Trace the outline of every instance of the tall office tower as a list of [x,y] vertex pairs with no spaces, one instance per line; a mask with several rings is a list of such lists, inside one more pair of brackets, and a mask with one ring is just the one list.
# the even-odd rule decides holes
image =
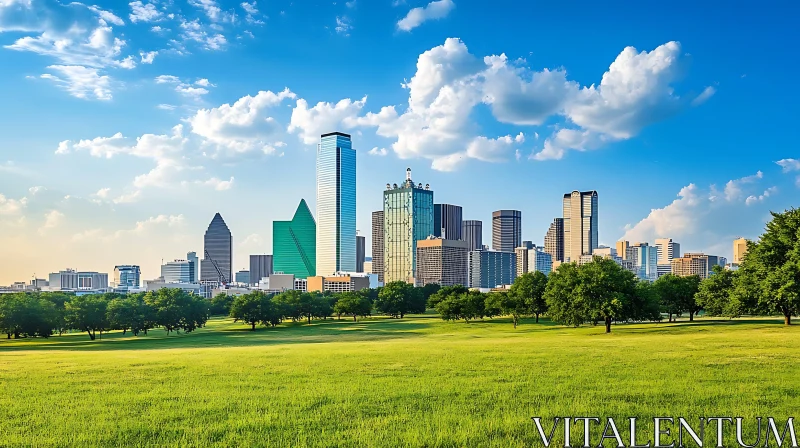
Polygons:
[[450,240],[462,240],[462,207],[448,204],[434,204],[434,236]]
[[464,241],[441,239],[434,236],[427,239],[418,241],[416,251],[417,262],[415,278],[417,286],[424,286],[431,283],[447,286],[459,285],[466,286],[467,282],[468,254],[468,243]]
[[675,242],[670,238],[659,238],[655,240],[655,245],[657,249],[658,257],[658,265],[670,265],[673,258],[681,257],[680,252],[680,244]]
[[551,255],[552,261],[556,261],[560,262],[564,261],[564,218],[555,218],[551,224],[545,236],[544,243],[544,251]]
[[598,237],[598,195],[596,191],[590,191],[584,192],[574,191],[563,196],[564,254],[565,261],[577,262],[582,255],[590,255],[599,244]]
[[629,242],[624,240],[621,240],[616,243],[616,251],[618,256],[623,260],[627,260],[629,258],[627,257],[629,246],[630,246]]
[[250,255],[250,280],[251,284],[256,285],[264,278],[269,277],[273,272],[273,255]]
[[201,281],[214,282],[233,282],[232,267],[232,235],[228,227],[219,213],[217,212],[209,225],[204,237],[204,257],[201,263]]
[[468,257],[468,287],[473,288],[495,288],[502,285],[509,285],[513,283],[516,277],[516,254],[513,252],[506,252],[478,250],[469,252]]
[[140,285],[140,281],[141,271],[139,266],[133,265],[122,265],[120,266],[115,266],[114,271],[114,287],[119,288],[138,288]]
[[189,278],[189,283],[197,282],[199,277],[198,273],[199,267],[199,261],[196,252],[187,252],[187,260],[190,264],[191,268],[191,274]]
[[366,238],[363,236],[356,236],[356,263],[355,272],[360,273],[364,273],[364,266],[366,255]]
[[651,246],[647,243],[636,243],[628,248],[628,259],[633,261],[636,270],[636,274],[639,279],[654,282],[658,277],[658,271],[657,267],[658,261],[658,252],[657,247]]
[[337,132],[322,135],[318,146],[316,174],[317,178],[316,272],[322,276],[330,276],[337,272],[354,272],[356,268],[356,153],[352,148],[350,135]]
[[372,268],[371,273],[377,274],[379,283],[384,283],[384,210],[372,212]]
[[433,192],[428,185],[414,184],[411,178],[411,169],[407,168],[405,181],[400,185],[395,184],[391,185],[387,184],[387,188],[383,195],[384,199],[384,282],[403,281],[413,284],[416,267],[416,253],[417,241],[425,239],[433,234],[434,221]]
[[552,257],[549,253],[544,251],[542,247],[537,247],[534,245],[530,247],[524,245],[515,249],[516,265],[516,276],[518,277],[526,273],[531,272],[539,271],[547,275],[552,271],[553,262]]
[[304,199],[301,199],[292,221],[273,221],[273,272],[293,275],[299,279],[305,279],[310,276],[316,276],[316,223],[313,216]]
[[479,250],[483,247],[482,232],[482,221],[478,220],[464,220],[462,223],[462,236],[463,240],[468,242],[470,251],[475,250]]
[[744,238],[739,238],[733,241],[733,264],[738,265],[742,263],[744,256],[747,252],[747,240]]
[[521,212],[516,210],[499,210],[492,213],[492,249],[498,251],[509,252],[513,252],[516,247],[520,247],[521,243]]

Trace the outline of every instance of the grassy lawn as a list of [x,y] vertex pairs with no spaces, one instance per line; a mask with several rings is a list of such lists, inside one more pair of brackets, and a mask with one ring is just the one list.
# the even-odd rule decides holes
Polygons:
[[[361,321],[324,321],[249,332],[246,326],[218,318],[194,333],[167,336],[162,329],[138,338],[113,333],[95,341],[78,333],[48,339],[0,340],[0,446],[16,447],[29,446],[206,446],[495,447],[541,446],[531,416],[642,417],[642,438],[653,437],[648,420],[655,416],[743,416],[800,417],[800,327],[784,327],[779,320],[698,321],[694,323],[618,325],[606,336],[601,326],[574,328],[525,321],[515,330],[507,319],[470,323],[444,323],[435,315],[400,319],[374,318]],[[579,445],[581,431],[576,425],[572,445]]]

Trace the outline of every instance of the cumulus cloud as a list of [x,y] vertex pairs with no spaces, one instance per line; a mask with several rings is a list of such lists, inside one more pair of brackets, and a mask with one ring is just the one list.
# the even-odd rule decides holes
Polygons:
[[410,10],[404,18],[397,22],[397,29],[408,32],[419,26],[426,21],[444,18],[455,8],[455,3],[451,0],[435,0],[422,7],[417,7]]
[[758,195],[749,195],[745,201],[746,205],[752,205],[759,202],[763,202],[767,198],[776,193],[777,193],[778,189],[775,185],[765,190],[762,194]]
[[370,155],[381,156],[385,156],[389,153],[388,152],[386,148],[381,148],[375,147],[368,151],[369,156]]
[[288,130],[292,133],[298,133],[302,141],[308,145],[316,144],[322,134],[335,131],[343,127],[352,127],[355,119],[366,103],[366,96],[355,102],[348,98],[341,100],[335,104],[327,102],[320,102],[310,109],[308,103],[305,99],[298,99],[292,113]]
[[156,51],[152,51],[148,52],[140,52],[141,62],[141,63],[146,64],[151,64],[153,63],[156,56],[160,52]]
[[739,198],[743,196],[743,187],[747,184],[751,184],[763,178],[763,173],[759,170],[756,174],[738,179],[731,180],[726,183],[724,190],[724,198],[729,202],[738,200]]
[[198,80],[193,83],[186,81],[184,81],[177,77],[172,75],[159,75],[154,79],[157,84],[175,84],[174,90],[178,93],[185,97],[196,99],[209,93],[209,90],[205,87],[216,87],[214,84],[210,83],[208,79],[203,78]]
[[336,16],[336,24],[335,31],[339,34],[346,35],[344,36],[349,36],[349,33],[353,28],[351,21],[347,16]]
[[19,215],[22,210],[27,204],[28,200],[24,197],[18,200],[8,198],[2,194],[0,194],[0,216]]
[[46,68],[53,73],[46,73],[41,75],[41,79],[46,79],[52,81],[75,97],[83,99],[112,100],[112,94],[110,85],[111,81],[110,77],[106,75],[100,75],[98,69],[77,65],[51,65]]
[[712,86],[708,86],[696,97],[692,101],[692,106],[696,106],[700,105],[704,103],[709,99],[716,93],[716,89]]
[[38,231],[42,235],[47,234],[48,230],[53,229],[59,226],[63,221],[65,215],[61,212],[57,210],[52,210],[47,213],[43,216],[45,217],[44,222]]
[[204,48],[208,50],[219,50],[224,48],[228,41],[222,33],[212,31],[220,28],[216,27],[214,28],[208,27],[208,29],[202,25],[198,19],[190,21],[184,20],[180,21],[181,35],[184,41],[193,41],[199,43]]
[[783,159],[776,162],[782,168],[784,172],[800,171],[800,160],[794,159]]
[[129,18],[133,23],[142,22],[151,22],[160,20],[163,14],[158,10],[154,4],[150,3],[145,4],[138,0],[129,3],[129,7],[131,8],[131,13],[129,14]]

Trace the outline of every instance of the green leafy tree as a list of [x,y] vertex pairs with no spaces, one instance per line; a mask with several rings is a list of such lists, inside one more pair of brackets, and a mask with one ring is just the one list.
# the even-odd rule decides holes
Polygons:
[[456,296],[467,293],[469,289],[462,285],[454,285],[452,286],[448,286],[442,287],[432,294],[427,298],[427,307],[432,309],[436,309],[437,304],[441,301],[450,296]]
[[669,322],[673,322],[673,317],[681,316],[684,312],[688,312],[691,322],[700,309],[695,300],[695,296],[698,290],[700,279],[698,276],[692,276],[682,277],[671,274],[667,274],[657,279],[654,283],[654,287],[660,302],[662,312],[667,313]]
[[462,318],[466,321],[478,319],[483,319],[486,315],[486,295],[479,291],[471,290],[458,296],[463,303],[462,310]]
[[435,302],[435,309],[442,319],[446,321],[460,320],[463,315],[463,307],[462,294],[450,294],[441,299],[437,299]]
[[60,336],[68,330],[66,323],[65,312],[65,303],[71,299],[75,295],[61,292],[44,292],[40,294],[40,298],[49,301],[54,305],[55,311],[55,316],[54,329]]
[[431,296],[437,293],[441,288],[440,284],[434,283],[429,283],[419,288],[421,289],[421,293],[424,299],[426,304],[427,304]]
[[584,296],[574,296],[573,293],[579,286],[581,282],[578,271],[579,267],[576,263],[564,263],[559,266],[550,276],[545,292],[545,299],[547,303],[548,311],[549,315],[553,320],[562,324],[576,327],[586,322],[589,311],[589,305],[584,302]]
[[357,317],[360,316],[365,317],[371,315],[372,309],[372,303],[365,295],[354,292],[345,292],[347,293],[340,294],[338,300],[334,306],[334,312],[339,315],[350,315],[353,317],[353,321],[357,321]]
[[133,322],[133,314],[132,303],[124,299],[116,298],[108,302],[107,309],[107,319],[111,330],[122,330],[124,336],[131,325],[132,320]]
[[65,303],[66,321],[68,327],[87,332],[91,340],[95,340],[97,330],[101,332],[109,327],[107,316],[107,301],[100,295],[86,295],[82,296],[75,296]]
[[510,294],[519,296],[527,309],[523,314],[530,314],[535,315],[536,324],[539,322],[539,316],[547,312],[547,304],[544,295],[548,280],[547,276],[541,272],[537,271],[524,274],[516,278],[510,289]]
[[311,296],[311,313],[312,317],[320,319],[326,319],[333,314],[333,307],[330,301],[335,300],[333,294],[328,294],[328,295],[317,293],[309,293]]
[[635,294],[631,298],[625,305],[624,315],[630,320],[639,322],[646,321],[662,321],[662,316],[660,309],[660,303],[658,293],[653,283],[643,280],[637,282]]
[[231,308],[234,298],[232,295],[224,294],[219,294],[210,300],[209,314],[213,316],[226,316],[230,315]]
[[425,299],[417,288],[405,282],[397,281],[388,284],[382,288],[375,303],[376,309],[382,313],[395,317],[403,318],[406,314],[415,313],[424,313],[426,306]]
[[733,271],[725,270],[720,266],[714,266],[712,275],[700,282],[696,298],[698,305],[702,307],[707,315],[714,316],[738,317],[742,314],[732,299],[734,275]]
[[492,292],[486,296],[486,308],[499,310],[499,314],[511,316],[514,328],[516,328],[521,317],[529,313],[530,309],[529,305],[522,294],[515,294],[509,291]]
[[261,291],[253,291],[253,292],[236,296],[233,300],[230,310],[230,317],[234,318],[234,321],[240,321],[245,323],[251,325],[251,330],[255,331],[257,324],[269,320],[267,314],[269,310],[273,305],[269,297]]

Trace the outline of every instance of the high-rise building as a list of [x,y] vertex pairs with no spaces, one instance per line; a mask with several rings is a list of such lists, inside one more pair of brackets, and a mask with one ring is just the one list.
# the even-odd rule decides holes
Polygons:
[[247,285],[251,284],[251,282],[250,271],[246,270],[239,270],[235,275],[235,279],[236,283],[246,284]]
[[515,249],[516,263],[516,276],[518,277],[525,273],[538,271],[548,275],[552,270],[553,263],[552,256],[541,247],[534,246],[530,247],[524,245]]
[[191,272],[190,278],[190,282],[197,282],[199,278],[198,272],[199,268],[199,260],[195,252],[187,252],[187,259],[190,264]]
[[356,240],[356,267],[355,272],[360,273],[364,273],[364,266],[366,255],[366,238],[363,236],[357,235]]
[[316,271],[319,275],[328,276],[341,271],[356,271],[356,154],[352,147],[350,135],[338,132],[322,134],[318,147],[316,171],[317,183],[316,244]]
[[673,258],[680,257],[680,244],[674,241],[670,238],[659,238],[655,240],[655,247],[657,248],[658,256],[658,265],[670,265]]
[[378,281],[384,283],[384,210],[372,212],[372,268],[371,272],[378,275]]
[[621,240],[616,243],[616,250],[618,255],[621,259],[625,260],[629,259],[627,257],[629,246],[629,242],[624,240]]
[[100,290],[105,290],[109,287],[108,273],[88,272],[83,272],[69,269],[55,273],[49,274],[49,284],[48,289],[56,291],[77,291]]
[[499,210],[492,213],[492,249],[497,251],[508,252],[514,252],[515,247],[520,247],[521,243],[522,215],[520,211],[516,210]]
[[422,286],[433,283],[443,286],[462,285],[466,286],[467,282],[468,255],[469,250],[467,241],[450,240],[433,237],[418,241],[416,252],[416,273],[415,278],[417,286]]
[[232,271],[232,235],[228,227],[219,213],[217,212],[209,225],[204,237],[204,257],[201,263],[201,276],[200,280],[206,282],[230,282],[233,280]]
[[469,252],[468,257],[468,287],[473,288],[495,288],[502,285],[509,285],[513,283],[516,277],[516,254],[513,252],[506,252],[477,250]]
[[462,240],[462,206],[447,204],[434,204],[434,236],[450,240]]
[[575,191],[563,195],[564,243],[564,255],[565,261],[578,261],[581,255],[590,255],[599,244],[598,235],[598,195],[596,191],[588,191],[584,192]]
[[122,265],[114,267],[114,279],[113,286],[116,288],[139,288],[141,283],[140,281],[141,273],[140,267],[135,265]]
[[564,262],[564,218],[555,218],[551,224],[545,237],[544,244],[544,251],[550,254],[553,261]]
[[479,250],[483,247],[482,232],[482,221],[478,220],[464,220],[462,223],[462,237],[469,245],[470,251],[475,250]]
[[305,279],[310,276],[316,276],[316,223],[312,214],[305,201],[301,199],[292,221],[273,221],[273,272],[293,275],[298,279]]
[[195,283],[194,276],[194,266],[192,261],[188,260],[175,260],[161,265],[161,275],[164,283]]
[[250,277],[250,284],[257,285],[259,281],[266,277],[269,277],[273,272],[273,255],[250,255],[249,267]]
[[411,178],[411,169],[407,168],[405,181],[400,185],[388,185],[384,195],[384,279],[386,283],[401,281],[413,283],[416,269],[416,253],[417,241],[425,239],[433,234],[433,192],[428,185],[414,184]]
[[628,247],[629,255],[628,259],[632,259],[636,270],[636,274],[639,279],[654,282],[658,277],[657,263],[658,261],[658,253],[657,248],[646,243],[638,243]]
[[683,276],[698,275],[702,280],[708,277],[710,272],[709,259],[708,255],[701,253],[686,253],[681,257],[677,257],[672,260],[672,274],[679,276]]
[[742,263],[744,256],[747,252],[747,240],[741,237],[734,240],[733,245],[733,264],[738,265]]

